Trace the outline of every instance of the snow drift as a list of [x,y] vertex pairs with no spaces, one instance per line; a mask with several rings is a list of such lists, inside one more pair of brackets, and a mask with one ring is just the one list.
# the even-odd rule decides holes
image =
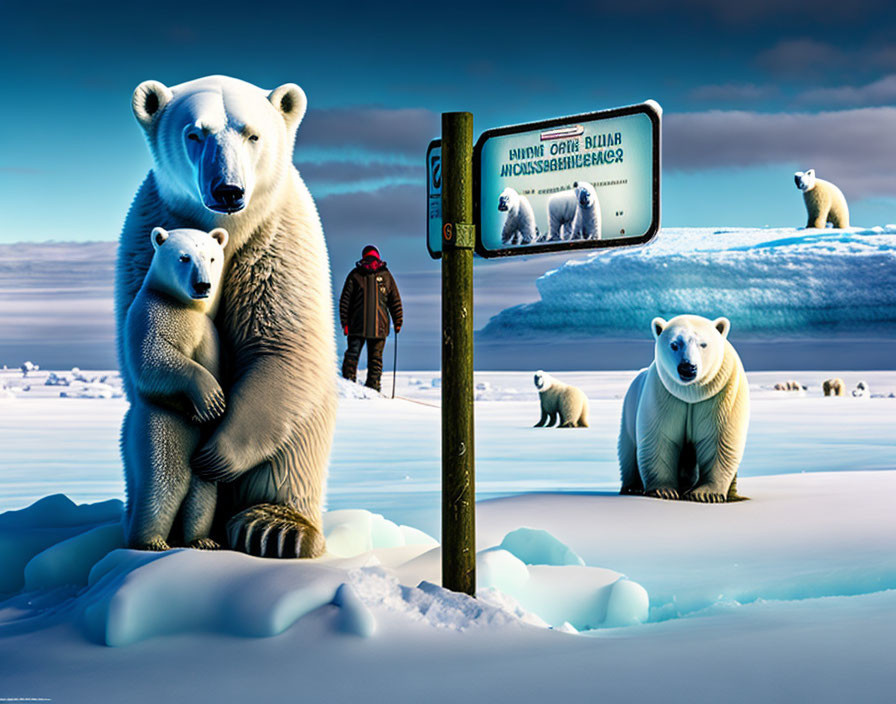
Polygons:
[[896,336],[896,224],[865,230],[826,230],[766,229],[720,230],[693,228],[665,228],[653,243],[638,248],[596,251],[583,259],[572,260],[536,280],[541,301],[507,308],[492,318],[479,334],[483,338],[563,336],[572,337],[600,336],[620,339],[649,336],[649,321],[654,317],[690,313],[712,318],[724,315],[732,320],[732,333],[736,338],[770,336],[795,339],[831,334],[858,336],[869,333]]

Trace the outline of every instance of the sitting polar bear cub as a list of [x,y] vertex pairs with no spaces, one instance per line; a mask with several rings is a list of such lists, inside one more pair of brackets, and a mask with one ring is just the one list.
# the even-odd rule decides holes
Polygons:
[[189,461],[201,438],[199,424],[218,419],[225,411],[225,398],[219,382],[219,346],[217,333],[211,318],[217,306],[228,232],[220,227],[208,233],[190,229],[166,230],[158,226],[150,233],[154,254],[143,284],[127,312],[124,342],[124,361],[137,389],[122,427],[122,450],[127,492],[125,527],[127,546],[134,549],[167,550],[176,515],[181,514],[183,544],[199,548],[215,548],[219,545],[209,537],[217,501],[216,485],[193,476]]
[[540,370],[534,374],[534,383],[539,392],[541,407],[541,420],[533,427],[552,427],[555,423],[559,414],[559,428],[588,427],[588,404],[586,395],[578,388],[559,382],[547,373]]
[[649,368],[641,371],[631,384],[624,399],[618,448],[623,494],[641,494],[668,499],[682,498],[695,501],[714,503],[741,499],[736,492],[736,475],[746,441],[749,418],[749,392],[746,376],[739,357],[727,338],[730,327],[729,319],[719,318],[713,321],[695,315],[680,315],[668,321],[656,317],[651,324],[655,339],[655,359]]

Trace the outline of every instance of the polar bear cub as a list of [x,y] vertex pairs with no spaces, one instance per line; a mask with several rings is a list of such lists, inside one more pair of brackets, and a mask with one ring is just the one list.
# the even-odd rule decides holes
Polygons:
[[548,201],[549,241],[589,239],[601,239],[601,210],[596,191],[591,183],[578,181],[573,183],[573,189],[554,194]]
[[534,427],[553,427],[559,415],[559,428],[588,427],[588,403],[586,395],[578,388],[562,383],[543,371],[539,370],[534,374],[534,383],[539,392],[541,407],[541,417],[539,421]]
[[794,178],[796,185],[803,195],[808,214],[807,228],[825,229],[827,222],[831,222],[834,228],[849,228],[849,213],[846,200],[840,189],[832,183],[816,177],[813,168],[805,172],[794,172]]
[[225,412],[225,400],[219,381],[219,344],[212,318],[218,301],[228,232],[220,227],[209,232],[187,229],[166,230],[158,226],[150,232],[154,254],[143,284],[127,312],[123,357],[137,389],[122,428],[122,448],[127,488],[126,537],[129,548],[166,550],[176,515],[182,514],[183,544],[203,548],[218,547],[209,537],[217,499],[216,485],[193,477],[188,462],[201,438],[200,424],[217,419]]
[[508,245],[527,244],[535,242],[538,236],[534,212],[529,201],[525,196],[521,196],[515,189],[508,187],[499,195],[497,211],[506,213],[502,233],[502,244]]
[[683,498],[695,501],[714,503],[739,499],[736,492],[736,474],[744,451],[749,421],[749,389],[741,360],[728,339],[730,323],[725,317],[712,321],[696,315],[680,315],[668,321],[657,317],[650,323],[655,339],[655,361],[632,381],[624,400],[618,448],[623,494],[640,494],[669,499]]

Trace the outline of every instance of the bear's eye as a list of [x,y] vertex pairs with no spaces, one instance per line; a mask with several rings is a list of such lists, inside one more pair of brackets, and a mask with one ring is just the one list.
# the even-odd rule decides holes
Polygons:
[[179,259],[181,262],[186,263],[190,261],[190,256],[186,254],[182,254]]
[[702,342],[700,346],[703,348],[705,348],[707,347],[707,343],[706,342]]
[[187,136],[188,139],[198,142],[200,141],[200,136],[196,133],[189,133]]
[[679,348],[679,346],[677,342],[672,342],[670,345],[670,346],[673,351],[677,351]]
[[249,141],[254,142],[258,142],[259,140],[259,136],[254,134],[249,137]]
[[210,261],[212,264],[215,260],[215,259],[213,256],[211,259],[210,257]]

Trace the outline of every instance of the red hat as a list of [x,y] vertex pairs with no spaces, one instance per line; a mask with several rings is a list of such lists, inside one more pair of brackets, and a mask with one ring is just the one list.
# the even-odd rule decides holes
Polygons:
[[361,257],[363,258],[369,255],[372,255],[378,259],[381,258],[378,249],[373,245],[368,245],[363,248]]

